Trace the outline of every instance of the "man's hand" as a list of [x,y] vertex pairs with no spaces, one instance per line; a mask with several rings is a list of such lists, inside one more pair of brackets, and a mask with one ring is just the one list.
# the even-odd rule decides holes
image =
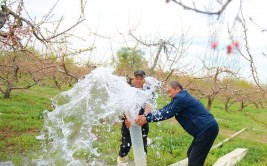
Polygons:
[[147,123],[146,117],[143,115],[139,115],[137,119],[135,120],[135,124],[136,123],[140,126],[142,126]]
[[125,122],[125,124],[127,128],[130,128],[131,127],[131,123],[126,117]]
[[130,128],[131,126],[131,122],[130,122],[128,114],[125,114],[126,119],[125,120],[125,124],[127,128]]
[[150,103],[146,103],[145,108],[145,112],[144,113],[145,115],[151,112],[151,107]]

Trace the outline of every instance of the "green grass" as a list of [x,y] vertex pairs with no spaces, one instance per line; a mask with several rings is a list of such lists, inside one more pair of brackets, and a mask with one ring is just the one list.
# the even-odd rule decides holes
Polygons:
[[52,110],[50,98],[56,95],[60,91],[53,88],[42,87],[36,86],[30,89],[24,90],[19,90],[13,91],[10,99],[0,99],[0,161],[4,161],[11,160],[17,165],[21,165],[25,157],[31,156],[33,152],[40,148],[40,143],[34,138],[39,134],[41,129],[43,125],[42,113],[45,109]]
[[[12,92],[11,99],[0,99],[0,161],[5,161],[12,160],[15,165],[23,165],[26,159],[29,161],[34,158],[35,154],[41,147],[40,142],[34,138],[39,134],[43,124],[42,113],[44,109],[52,110],[50,98],[59,93],[59,90],[51,88],[36,86],[30,89]],[[248,128],[244,133],[229,141],[221,148],[212,150],[208,156],[205,165],[210,166],[220,157],[232,151],[237,148],[248,148],[248,152],[245,158],[236,165],[245,166],[262,166],[267,165],[267,133],[266,129],[267,109],[258,110],[253,106],[245,108],[244,112],[237,112],[238,108],[237,104],[232,106],[230,113],[223,110],[224,106],[219,101],[215,101],[211,111],[219,123],[220,131],[215,143],[216,144],[222,141],[231,135],[243,128]],[[148,153],[147,160],[148,166],[157,166],[168,165],[186,158],[187,149],[192,141],[192,137],[184,131],[174,118],[166,121],[157,123],[151,123],[150,128],[149,137],[153,139],[153,144],[148,147]],[[101,158],[109,165],[115,165],[121,139],[120,130],[121,125],[118,123],[108,128],[104,126],[98,128],[95,131],[98,136],[98,141],[93,145],[98,148],[98,152],[106,154]],[[84,149],[75,154],[75,158],[82,158],[90,156]],[[158,107],[162,106],[167,102],[158,98]],[[129,156],[133,161],[133,154],[131,149]]]

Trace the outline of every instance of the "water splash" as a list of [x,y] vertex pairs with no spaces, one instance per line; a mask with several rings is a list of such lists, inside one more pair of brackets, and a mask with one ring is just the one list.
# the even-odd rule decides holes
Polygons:
[[97,165],[97,161],[101,160],[98,148],[93,143],[98,140],[97,130],[101,130],[101,126],[109,126],[121,120],[118,117],[127,111],[132,120],[136,118],[141,107],[143,107],[145,102],[150,102],[152,91],[154,91],[154,87],[158,86],[158,82],[148,77],[148,82],[150,89],[146,91],[139,90],[130,86],[124,77],[120,77],[112,74],[115,69],[107,68],[98,68],[93,71],[82,80],[81,80],[71,89],[56,96],[52,102],[55,109],[52,112],[44,111],[44,126],[41,135],[37,138],[43,138],[44,151],[42,156],[37,160],[34,161],[36,165]]

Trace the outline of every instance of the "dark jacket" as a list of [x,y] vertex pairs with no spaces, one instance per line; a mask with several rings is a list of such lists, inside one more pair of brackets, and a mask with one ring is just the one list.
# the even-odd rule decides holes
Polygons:
[[146,118],[148,122],[155,122],[165,120],[175,116],[176,119],[187,132],[194,137],[195,137],[201,134],[207,129],[213,125],[217,125],[217,123],[212,114],[204,107],[202,103],[190,94],[185,90],[181,90],[173,99],[172,101],[157,112],[153,114],[149,113],[150,114],[147,114]]

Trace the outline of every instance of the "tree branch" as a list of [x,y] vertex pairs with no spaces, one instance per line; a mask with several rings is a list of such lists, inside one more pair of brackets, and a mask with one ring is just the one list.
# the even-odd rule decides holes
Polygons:
[[220,16],[232,0],[227,0],[227,1],[221,8],[221,9],[216,12],[212,12],[200,10],[195,8],[190,7],[185,5],[181,2],[175,1],[177,0],[172,0],[172,1],[181,6],[186,10],[189,10],[194,11],[198,13],[210,15],[218,15],[218,19]]

